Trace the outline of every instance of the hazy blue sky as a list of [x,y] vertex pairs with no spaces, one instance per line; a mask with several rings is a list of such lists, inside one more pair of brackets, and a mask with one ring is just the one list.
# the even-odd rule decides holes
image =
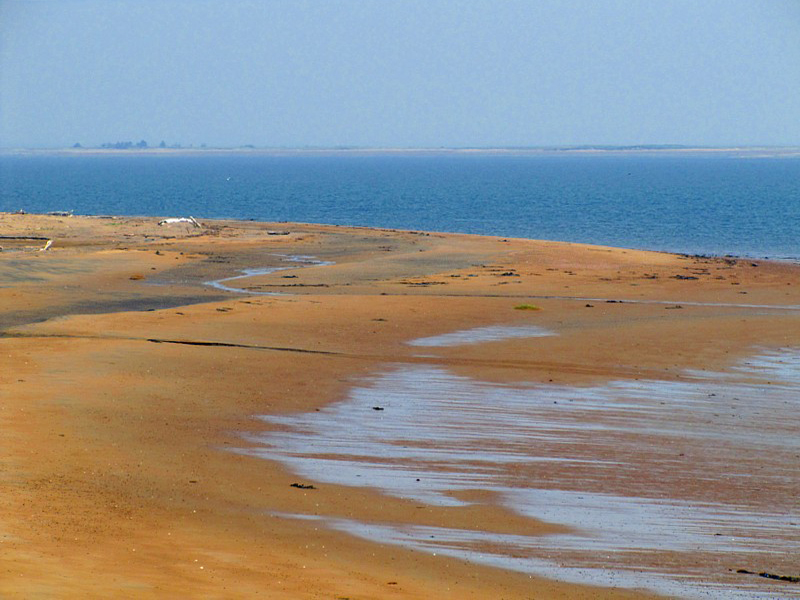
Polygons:
[[0,146],[61,146],[123,140],[190,144],[280,146],[473,146],[668,143],[715,145],[742,144],[800,145],[800,0],[566,0],[562,1],[470,0],[137,0],[0,0]]

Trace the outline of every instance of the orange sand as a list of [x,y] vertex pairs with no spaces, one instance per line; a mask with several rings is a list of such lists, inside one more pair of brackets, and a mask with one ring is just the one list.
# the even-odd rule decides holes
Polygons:
[[[19,243],[0,253],[0,292],[4,336],[0,338],[0,483],[0,596],[10,598],[54,597],[341,598],[646,598],[645,593],[570,585],[365,541],[324,529],[317,523],[275,518],[273,512],[292,512],[377,522],[422,524],[534,535],[561,528],[515,515],[485,499],[464,508],[430,507],[383,496],[370,490],[325,484],[309,492],[288,486],[298,479],[275,463],[224,451],[245,445],[238,433],[260,428],[252,415],[313,410],[342,397],[355,380],[390,361],[419,361],[408,339],[490,324],[559,325],[563,336],[492,344],[491,355],[480,345],[441,350],[439,360],[451,369],[488,380],[590,382],[631,375],[669,377],[685,367],[721,368],[758,347],[800,344],[800,312],[690,306],[667,310],[665,305],[543,298],[547,296],[768,305],[800,304],[800,271],[793,266],[745,260],[729,261],[548,242],[309,225],[212,222],[200,230],[181,225],[158,227],[156,219],[1,215],[0,235],[44,236],[55,240],[50,251],[38,252],[41,242]],[[280,296],[224,294],[200,282],[237,275],[237,269],[281,264],[276,254],[310,255],[336,263],[238,280],[230,284],[289,294]],[[147,340],[218,342],[249,347],[178,345]],[[146,312],[143,307],[175,304],[170,299],[185,298],[170,308]],[[542,310],[514,310],[520,304],[535,304]],[[290,235],[267,235],[268,230],[290,231]]]

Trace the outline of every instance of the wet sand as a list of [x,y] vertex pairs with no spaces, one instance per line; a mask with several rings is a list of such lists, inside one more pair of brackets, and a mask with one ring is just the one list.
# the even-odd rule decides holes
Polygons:
[[[568,512],[583,513],[592,507],[568,500],[576,493],[672,503],[690,502],[750,508],[760,516],[768,503],[782,511],[789,537],[797,523],[798,454],[784,438],[796,412],[782,406],[797,395],[774,399],[770,419],[757,415],[758,391],[739,402],[735,417],[688,406],[680,387],[701,371],[706,399],[719,372],[761,387],[764,368],[742,375],[737,369],[750,357],[800,349],[800,269],[793,265],[746,260],[692,257],[549,242],[310,225],[224,222],[159,227],[155,218],[96,218],[1,215],[0,235],[52,238],[52,248],[41,252],[42,240],[0,242],[0,299],[2,303],[0,393],[2,508],[0,512],[0,596],[13,597],[523,598],[618,598],[655,596],[648,573],[677,572],[703,560],[729,590],[784,597],[798,596],[798,585],[735,573],[736,568],[792,574],[791,538],[773,551],[729,556],[702,541],[674,547],[667,534],[633,562],[605,547],[588,562],[569,553],[584,529]],[[640,448],[655,456],[652,436],[636,432],[653,409],[653,393],[638,394],[635,410],[602,411],[600,423],[614,422],[617,437],[552,440],[543,457],[626,463],[611,486],[587,476],[565,490],[564,479],[585,472],[573,464],[524,465],[524,482],[503,480],[504,495],[471,482],[447,487],[448,503],[406,492],[325,475],[313,480],[280,455],[264,457],[265,435],[294,431],[287,420],[329,412],[390,373],[403,373],[418,383],[423,372],[470,385],[532,390],[549,399],[563,390],[606,390],[622,382],[653,382],[679,390],[657,398],[663,425],[688,435],[669,462],[629,459]],[[548,544],[563,569],[529,569],[494,560],[476,561],[476,552],[496,556],[520,538]],[[709,430],[731,437],[749,433],[778,445],[781,457],[738,439],[724,448],[749,452],[707,455],[721,441],[692,433]],[[611,512],[584,513],[607,521],[601,529],[618,540],[637,539]],[[451,438],[434,431],[416,449],[431,456],[450,450]],[[412,342],[479,328],[484,338],[474,342]],[[570,432],[597,423],[598,411],[569,412]],[[525,500],[530,510],[507,500],[513,487],[549,491]],[[308,445],[293,457],[332,458],[308,431]],[[387,401],[379,394],[366,415],[393,422]],[[445,553],[422,536],[456,535]],[[535,414],[542,424],[565,419],[542,404]],[[437,468],[400,456],[396,462],[434,474]],[[493,460],[480,436],[469,452]],[[597,567],[620,575],[600,582],[591,575]],[[529,337],[504,337],[497,332],[526,327]],[[763,530],[766,539],[781,531],[780,519]],[[449,432],[459,438],[459,420],[451,418]],[[264,273],[237,278],[250,268]]]

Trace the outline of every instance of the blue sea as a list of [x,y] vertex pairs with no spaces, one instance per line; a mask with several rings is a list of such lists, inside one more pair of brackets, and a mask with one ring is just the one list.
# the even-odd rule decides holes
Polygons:
[[800,157],[768,158],[683,155],[494,155],[490,153],[422,155],[416,154],[208,154],[192,155],[0,155],[0,211],[46,212],[56,210],[74,210],[76,214],[223,217],[269,221],[292,221],[468,233],[567,241],[698,254],[732,255],[800,260]]

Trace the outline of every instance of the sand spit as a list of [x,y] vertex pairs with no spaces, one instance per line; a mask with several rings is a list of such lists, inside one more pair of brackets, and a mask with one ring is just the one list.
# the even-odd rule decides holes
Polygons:
[[[783,549],[724,555],[725,539],[708,545],[701,529],[685,545],[655,531],[637,555],[640,575],[632,578],[619,554],[607,559],[600,546],[592,562],[577,560],[575,543],[588,537],[579,518],[601,518],[599,543],[623,545],[631,524],[596,502],[603,494],[641,505],[648,497],[648,460],[634,460],[637,438],[650,455],[663,430],[637,437],[629,431],[654,419],[675,441],[675,460],[657,462],[666,474],[652,482],[665,506],[746,506],[748,536],[780,531],[780,519],[757,523],[764,496],[796,527],[790,497],[799,487],[789,463],[800,460],[784,439],[788,418],[757,418],[758,386],[775,361],[742,367],[752,356],[781,357],[800,345],[800,270],[797,266],[746,260],[693,257],[550,242],[329,226],[200,220],[202,227],[157,224],[162,219],[0,215],[0,235],[54,240],[48,250],[22,243],[0,251],[0,413],[1,439],[0,597],[395,598],[630,598],[654,595],[648,573],[660,579],[667,555],[671,571],[715,555],[723,587],[709,592],[791,597],[800,595],[797,585],[736,572],[785,572],[792,564]],[[529,451],[515,453],[513,475],[485,486],[468,481],[471,471],[459,457],[458,477],[425,459],[459,451],[475,454],[475,477],[504,462],[478,426],[460,447],[455,426],[415,445],[399,462],[447,485],[395,490],[310,474],[275,456],[263,459],[264,435],[295,435],[298,415],[327,414],[360,390],[371,389],[366,411],[391,424],[388,398],[374,394],[382,377],[402,375],[403,390],[424,383],[415,373],[470,385],[474,419],[486,412],[473,390],[499,395],[503,411],[526,410],[515,390],[535,390],[538,399],[589,389],[596,405],[558,414],[537,403],[538,431],[526,430],[522,418],[509,425],[518,445],[538,432],[548,461],[529,461]],[[515,564],[490,558],[512,548],[527,552],[533,539],[560,558],[562,570],[519,568],[535,556],[519,555]],[[491,332],[546,331],[556,335],[488,336],[474,343],[410,345],[409,341],[487,329]],[[709,393],[731,394],[731,377],[749,390],[734,412],[748,419],[714,410]],[[616,431],[625,444],[592,446],[580,423]],[[303,455],[335,462],[342,448],[303,448]],[[781,468],[756,450],[760,444],[786,454]],[[758,442],[737,460],[734,450],[750,436]],[[234,277],[236,292],[205,285]],[[559,483],[572,474],[588,484],[567,489]],[[589,474],[602,462],[613,485]],[[701,476],[706,462],[715,469],[710,485]],[[724,451],[705,455],[709,438]],[[568,452],[558,453],[559,439],[571,440]],[[699,414],[712,425],[706,428],[688,416]],[[630,385],[616,407],[620,382]],[[348,439],[348,462],[359,451]],[[451,536],[437,546],[429,536]],[[597,569],[618,577],[596,578]],[[514,310],[527,303],[541,310]]]

